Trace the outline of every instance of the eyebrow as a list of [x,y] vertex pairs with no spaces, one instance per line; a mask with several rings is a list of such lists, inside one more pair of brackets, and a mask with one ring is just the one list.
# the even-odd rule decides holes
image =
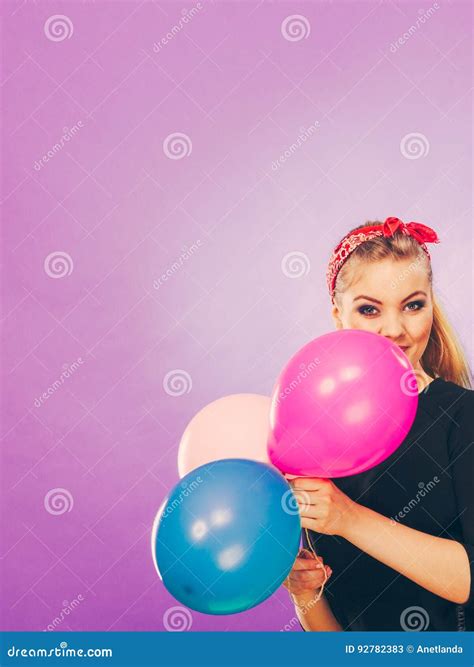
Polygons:
[[[375,302],[375,303],[382,304],[382,302],[374,298],[368,296],[362,295],[360,295],[355,298],[354,297],[353,303],[354,302],[360,299],[363,299]],[[417,294],[423,294],[426,298],[427,294],[424,291],[420,290],[414,292],[409,295],[404,299],[403,299],[401,303],[405,303],[407,300],[411,298]]]

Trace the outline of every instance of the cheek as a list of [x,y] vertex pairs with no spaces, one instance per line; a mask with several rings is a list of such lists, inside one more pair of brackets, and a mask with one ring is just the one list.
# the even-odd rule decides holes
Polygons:
[[365,317],[361,314],[356,311],[348,314],[344,320],[344,327],[349,328],[358,329],[370,331],[375,329],[377,326],[376,322],[378,318],[373,318]]
[[426,313],[417,317],[409,318],[406,327],[409,334],[413,341],[420,343],[424,343],[428,341],[432,326],[432,313]]

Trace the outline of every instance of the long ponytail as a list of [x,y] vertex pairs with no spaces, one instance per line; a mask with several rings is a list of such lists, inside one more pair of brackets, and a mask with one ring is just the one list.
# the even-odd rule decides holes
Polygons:
[[434,377],[440,377],[466,388],[472,389],[471,373],[463,351],[458,339],[441,306],[435,297],[433,297],[433,322],[427,346],[420,360],[421,365],[425,372]]

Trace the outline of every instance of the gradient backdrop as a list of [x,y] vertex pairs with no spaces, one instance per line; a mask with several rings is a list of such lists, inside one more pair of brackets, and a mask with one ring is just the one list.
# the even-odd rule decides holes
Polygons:
[[93,1],[21,2],[3,1],[2,92],[3,288],[1,603],[1,629],[40,630],[53,626],[61,630],[300,630],[285,588],[255,609],[234,616],[212,617],[181,609],[159,581],[150,556],[150,530],[157,508],[178,478],[176,460],[180,435],[191,416],[215,398],[236,392],[270,393],[278,372],[293,353],[310,339],[333,329],[324,274],[330,250],[351,226],[390,215],[434,226],[443,241],[432,250],[436,291],[472,360],[472,151],[471,4],[458,2],[227,2]]

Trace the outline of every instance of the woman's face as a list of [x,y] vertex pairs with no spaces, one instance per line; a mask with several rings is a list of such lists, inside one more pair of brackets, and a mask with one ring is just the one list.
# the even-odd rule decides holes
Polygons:
[[332,315],[337,329],[347,328],[360,329],[383,335],[402,348],[415,369],[422,371],[419,361],[427,345],[433,321],[433,309],[431,289],[426,271],[425,262],[409,259],[395,261],[390,258],[376,262],[356,266],[350,287],[341,295],[342,304],[340,309],[335,304],[332,309]]

